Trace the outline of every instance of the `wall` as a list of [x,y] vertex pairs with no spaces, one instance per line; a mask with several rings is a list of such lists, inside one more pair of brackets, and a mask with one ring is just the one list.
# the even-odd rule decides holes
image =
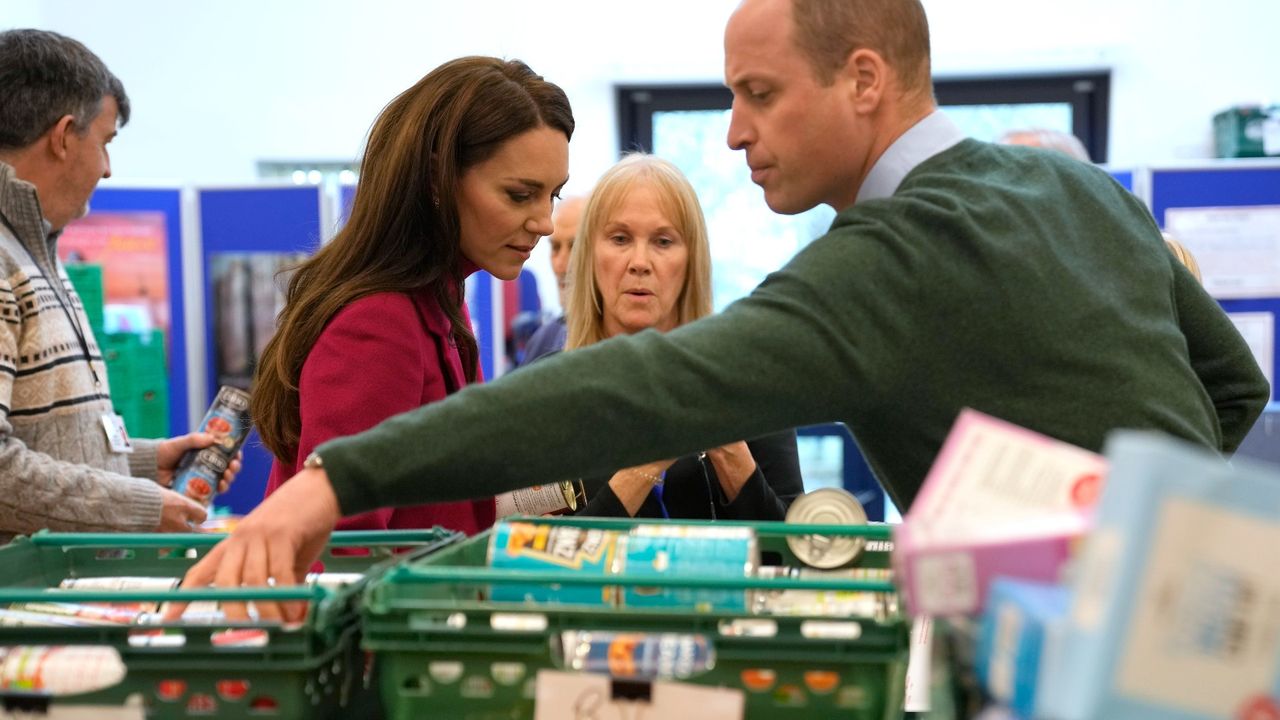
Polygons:
[[[468,3],[398,0],[359,4],[335,0],[226,0],[214,3],[176,3],[163,0],[117,0],[104,4],[71,0],[7,0],[0,26],[34,21],[84,40],[125,80],[136,107],[135,119],[116,146],[117,176],[231,182],[253,179],[258,158],[347,158],[357,154],[370,122],[384,103],[434,65],[456,55],[478,53],[518,57],[566,88],[575,104],[580,130],[573,143],[572,184],[588,184],[613,158],[616,151],[612,87],[615,82],[719,82],[722,62],[721,31],[735,0],[655,0],[642,4],[573,0],[533,3],[508,0]],[[1123,165],[1210,155],[1210,115],[1235,101],[1280,100],[1280,43],[1274,42],[1274,29],[1280,25],[1280,4],[1272,0],[1084,0],[1071,3],[1035,2],[1040,20],[1029,20],[1026,0],[926,0],[932,23],[937,75],[1097,67],[1113,67],[1112,163]]]

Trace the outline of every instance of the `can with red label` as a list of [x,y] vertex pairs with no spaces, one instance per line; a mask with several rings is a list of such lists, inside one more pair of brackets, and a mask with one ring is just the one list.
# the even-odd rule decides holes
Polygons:
[[252,423],[249,411],[250,395],[245,391],[229,386],[222,386],[197,431],[211,433],[217,441],[205,449],[188,451],[179,462],[172,486],[173,490],[203,505],[208,505],[213,499],[220,479],[248,436]]

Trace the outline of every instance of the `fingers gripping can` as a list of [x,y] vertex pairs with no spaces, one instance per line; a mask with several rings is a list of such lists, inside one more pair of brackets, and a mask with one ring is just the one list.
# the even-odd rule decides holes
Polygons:
[[[859,501],[850,493],[840,488],[823,488],[798,497],[791,505],[786,516],[786,523],[798,524],[865,525],[868,521],[867,514]],[[788,546],[797,559],[811,567],[830,570],[850,565],[859,557],[865,546],[865,539],[860,537],[811,535],[788,535],[787,540]]]
[[203,505],[207,505],[212,501],[219,481],[230,463],[245,441],[251,429],[251,420],[249,410],[250,394],[244,391],[230,386],[222,386],[197,430],[212,434],[215,438],[215,443],[204,449],[188,451],[179,462],[172,486],[173,490]]

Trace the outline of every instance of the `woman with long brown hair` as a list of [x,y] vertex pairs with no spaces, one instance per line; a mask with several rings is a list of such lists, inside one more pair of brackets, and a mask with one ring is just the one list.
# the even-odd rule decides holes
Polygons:
[[[266,494],[302,469],[314,447],[330,439],[363,431],[392,416],[440,399],[479,378],[478,351],[463,298],[465,277],[479,268],[503,280],[515,279],[540,237],[550,234],[552,205],[567,177],[567,146],[575,125],[566,95],[520,62],[468,56],[442,64],[388,104],[372,127],[349,220],[342,230],[293,274],[276,334],[266,346],[255,379],[252,414],[264,443],[275,456]],[[494,522],[493,500],[489,499],[372,511],[343,519],[339,529],[417,528],[441,525],[473,534]]]

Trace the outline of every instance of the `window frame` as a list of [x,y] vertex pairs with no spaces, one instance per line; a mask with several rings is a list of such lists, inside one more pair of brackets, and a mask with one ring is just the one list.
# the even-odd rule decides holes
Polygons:
[[[1083,143],[1095,163],[1106,163],[1108,155],[1108,146],[1111,74],[1109,70],[1011,75],[939,77],[934,80],[935,96],[939,105],[1021,104],[1066,102],[1072,107],[1072,131]],[[621,152],[650,151],[653,145],[653,113],[673,111],[726,110],[732,106],[732,93],[721,84],[623,84],[615,86],[615,105],[617,110],[619,147]]]

